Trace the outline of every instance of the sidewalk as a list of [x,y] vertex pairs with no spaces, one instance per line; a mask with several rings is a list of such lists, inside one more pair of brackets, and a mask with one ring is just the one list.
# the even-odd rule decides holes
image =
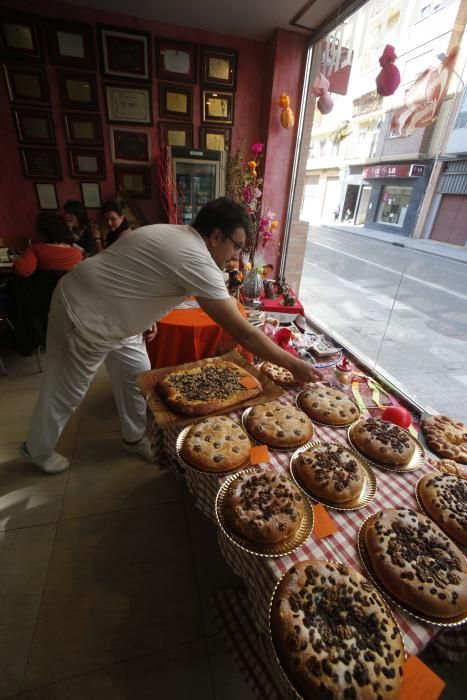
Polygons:
[[320,228],[338,230],[390,243],[397,246],[404,247],[423,253],[450,259],[454,261],[467,264],[467,248],[428,239],[414,239],[394,233],[376,230],[357,225],[338,223],[322,223]]

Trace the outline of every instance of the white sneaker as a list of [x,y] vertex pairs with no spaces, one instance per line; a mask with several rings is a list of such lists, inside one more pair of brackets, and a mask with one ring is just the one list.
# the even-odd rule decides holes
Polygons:
[[122,440],[122,447],[125,452],[131,455],[135,455],[140,457],[154,465],[155,460],[149,439],[145,435],[140,441],[135,444],[131,445]]
[[23,442],[19,447],[19,451],[22,456],[30,461],[38,467],[44,472],[50,474],[57,474],[62,472],[69,468],[70,464],[69,460],[56,452],[52,452],[50,456],[45,459],[36,459],[31,456],[28,450],[26,442]]

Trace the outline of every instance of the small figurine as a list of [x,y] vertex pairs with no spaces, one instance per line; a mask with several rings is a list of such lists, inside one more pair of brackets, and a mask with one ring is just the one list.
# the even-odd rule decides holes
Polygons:
[[239,288],[242,284],[240,277],[240,273],[238,269],[233,269],[229,271],[228,291],[230,295],[238,297]]
[[334,373],[335,373],[335,377],[338,383],[344,385],[349,385],[352,381],[352,367],[346,357],[343,357],[342,361],[336,365]]
[[296,302],[295,297],[288,291],[284,294],[283,299],[283,305],[286,306],[294,306]]
[[274,285],[272,281],[273,280],[264,280],[263,283],[264,291],[264,295],[266,299],[273,299],[275,298],[274,289]]

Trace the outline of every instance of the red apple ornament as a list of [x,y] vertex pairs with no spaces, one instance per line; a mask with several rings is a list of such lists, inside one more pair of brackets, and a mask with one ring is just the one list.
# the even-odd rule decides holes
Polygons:
[[399,426],[406,429],[411,425],[411,416],[410,412],[406,409],[400,406],[390,406],[385,408],[382,414],[381,418],[386,421],[390,422]]

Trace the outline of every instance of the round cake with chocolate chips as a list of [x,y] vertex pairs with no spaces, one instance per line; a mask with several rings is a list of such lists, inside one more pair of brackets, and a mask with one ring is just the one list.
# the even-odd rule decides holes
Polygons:
[[343,503],[351,501],[360,494],[365,482],[365,473],[354,453],[342,446],[335,444],[320,444],[309,448],[298,455],[294,463],[294,469],[302,486],[313,495],[336,503]]
[[183,442],[181,453],[182,458],[189,464],[203,471],[210,472],[224,472],[239,469],[248,464],[250,457],[251,441],[241,427],[226,415],[206,418],[191,426]]
[[304,513],[304,498],[296,485],[284,476],[278,474],[271,470],[257,470],[254,474],[239,475],[229,486],[226,492],[223,503],[223,513],[227,524],[234,533],[250,541],[261,544],[271,544],[280,542],[289,538],[300,528]]
[[275,593],[271,609],[271,627],[274,645],[280,660],[294,686],[305,699],[329,698],[355,700],[390,700],[398,698],[402,683],[404,656],[404,647],[399,629],[390,615],[380,595],[369,582],[354,570],[333,562],[313,560],[296,563],[282,578]]
[[359,418],[360,412],[356,404],[343,392],[339,390],[319,384],[311,385],[298,396],[298,402],[300,406],[307,414],[310,418],[325,424],[337,426],[342,425],[346,425]]
[[418,494],[424,509],[429,515],[450,537],[463,546],[467,546],[467,480],[454,475],[438,473],[424,475],[418,484]]
[[407,432],[403,429],[389,422],[376,419],[368,419],[361,422],[352,429],[351,438],[359,450],[370,459],[389,466],[396,466],[403,465],[409,462],[415,451],[415,444]]
[[311,439],[313,432],[312,424],[304,412],[291,405],[284,405],[275,400],[252,408],[249,413],[246,420],[246,427],[251,436],[259,442],[274,447],[283,447],[287,449],[301,446]]
[[260,368],[262,373],[271,379],[276,384],[283,387],[294,387],[300,385],[289,370],[269,362],[264,362],[262,363]]
[[365,530],[365,540],[366,550],[375,574],[390,594],[423,615],[437,618],[448,619],[467,614],[467,563],[461,551],[435,523],[424,515],[405,508],[382,510],[369,521]]

